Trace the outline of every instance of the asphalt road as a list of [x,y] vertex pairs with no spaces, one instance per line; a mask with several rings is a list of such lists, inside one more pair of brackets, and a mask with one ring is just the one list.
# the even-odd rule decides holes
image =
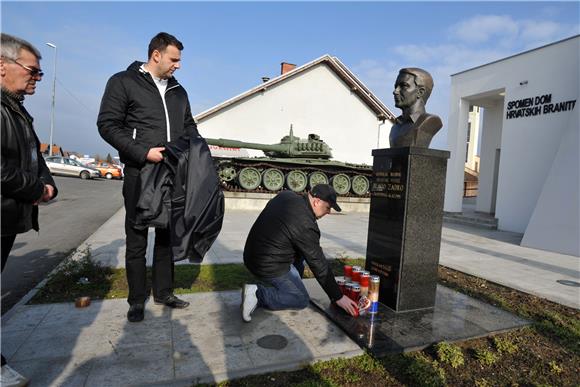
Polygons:
[[1,310],[3,314],[7,311],[50,273],[50,271],[122,207],[122,181],[101,179],[87,180],[71,177],[54,177],[59,191],[58,197],[49,203],[41,205],[39,210],[40,232],[32,230],[27,233],[18,235],[9,257],[5,268],[1,276]]

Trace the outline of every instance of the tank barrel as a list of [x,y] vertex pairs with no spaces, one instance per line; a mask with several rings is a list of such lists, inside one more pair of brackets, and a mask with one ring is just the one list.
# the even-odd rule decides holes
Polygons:
[[225,139],[221,139],[204,138],[209,145],[213,145],[223,147],[240,148],[253,149],[265,151],[272,151],[285,152],[289,151],[289,145],[283,144],[271,144],[273,145],[266,144],[252,143],[234,140]]
[[311,134],[308,139],[301,140],[299,137],[295,137],[291,131],[289,136],[282,138],[280,143],[270,144],[253,143],[227,139],[221,139],[206,138],[206,142],[210,145],[235,148],[242,148],[260,150],[264,152],[266,156],[270,157],[289,158],[317,158],[328,159],[332,157],[331,148],[320,139],[318,135]]

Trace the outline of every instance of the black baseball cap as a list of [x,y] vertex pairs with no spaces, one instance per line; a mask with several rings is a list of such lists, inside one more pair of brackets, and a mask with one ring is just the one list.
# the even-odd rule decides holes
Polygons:
[[318,198],[330,204],[333,209],[338,212],[341,212],[341,208],[337,203],[337,196],[336,192],[333,187],[327,184],[318,184],[311,189],[310,194],[314,197]]

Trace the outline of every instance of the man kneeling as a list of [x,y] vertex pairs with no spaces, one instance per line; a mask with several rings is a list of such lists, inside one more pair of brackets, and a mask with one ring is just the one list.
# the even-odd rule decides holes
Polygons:
[[331,209],[342,211],[336,202],[337,194],[330,185],[318,184],[304,196],[291,191],[282,191],[268,203],[257,219],[249,233],[244,250],[244,264],[259,280],[260,284],[245,284],[242,293],[242,317],[245,322],[250,322],[252,312],[258,307],[263,307],[271,310],[298,309],[306,308],[309,303],[309,295],[302,281],[305,259],[316,278],[331,300],[353,316],[358,304],[342,294],[335,280],[332,270],[328,264],[319,243],[320,235],[317,220],[330,213]]

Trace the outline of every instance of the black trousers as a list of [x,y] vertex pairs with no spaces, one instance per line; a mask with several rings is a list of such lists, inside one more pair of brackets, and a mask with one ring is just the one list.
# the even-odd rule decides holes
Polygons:
[[[126,272],[129,289],[128,303],[131,305],[137,303],[144,303],[148,296],[148,290],[146,286],[146,254],[148,238],[148,229],[141,230],[133,227],[133,221],[135,217],[135,210],[140,194],[139,168],[126,167],[124,173],[123,194],[126,213],[125,223],[126,243]],[[163,299],[173,293],[173,280],[174,266],[170,246],[170,235],[168,230],[156,228],[152,271],[152,289],[154,298]]]
[[[5,265],[15,240],[16,236],[15,234],[13,235],[1,236],[1,271],[3,272]],[[3,367],[6,363],[6,359],[1,355],[1,364]]]
[[13,235],[1,236],[1,270],[2,272],[4,268],[11,250],[13,246],[16,236],[16,234]]

